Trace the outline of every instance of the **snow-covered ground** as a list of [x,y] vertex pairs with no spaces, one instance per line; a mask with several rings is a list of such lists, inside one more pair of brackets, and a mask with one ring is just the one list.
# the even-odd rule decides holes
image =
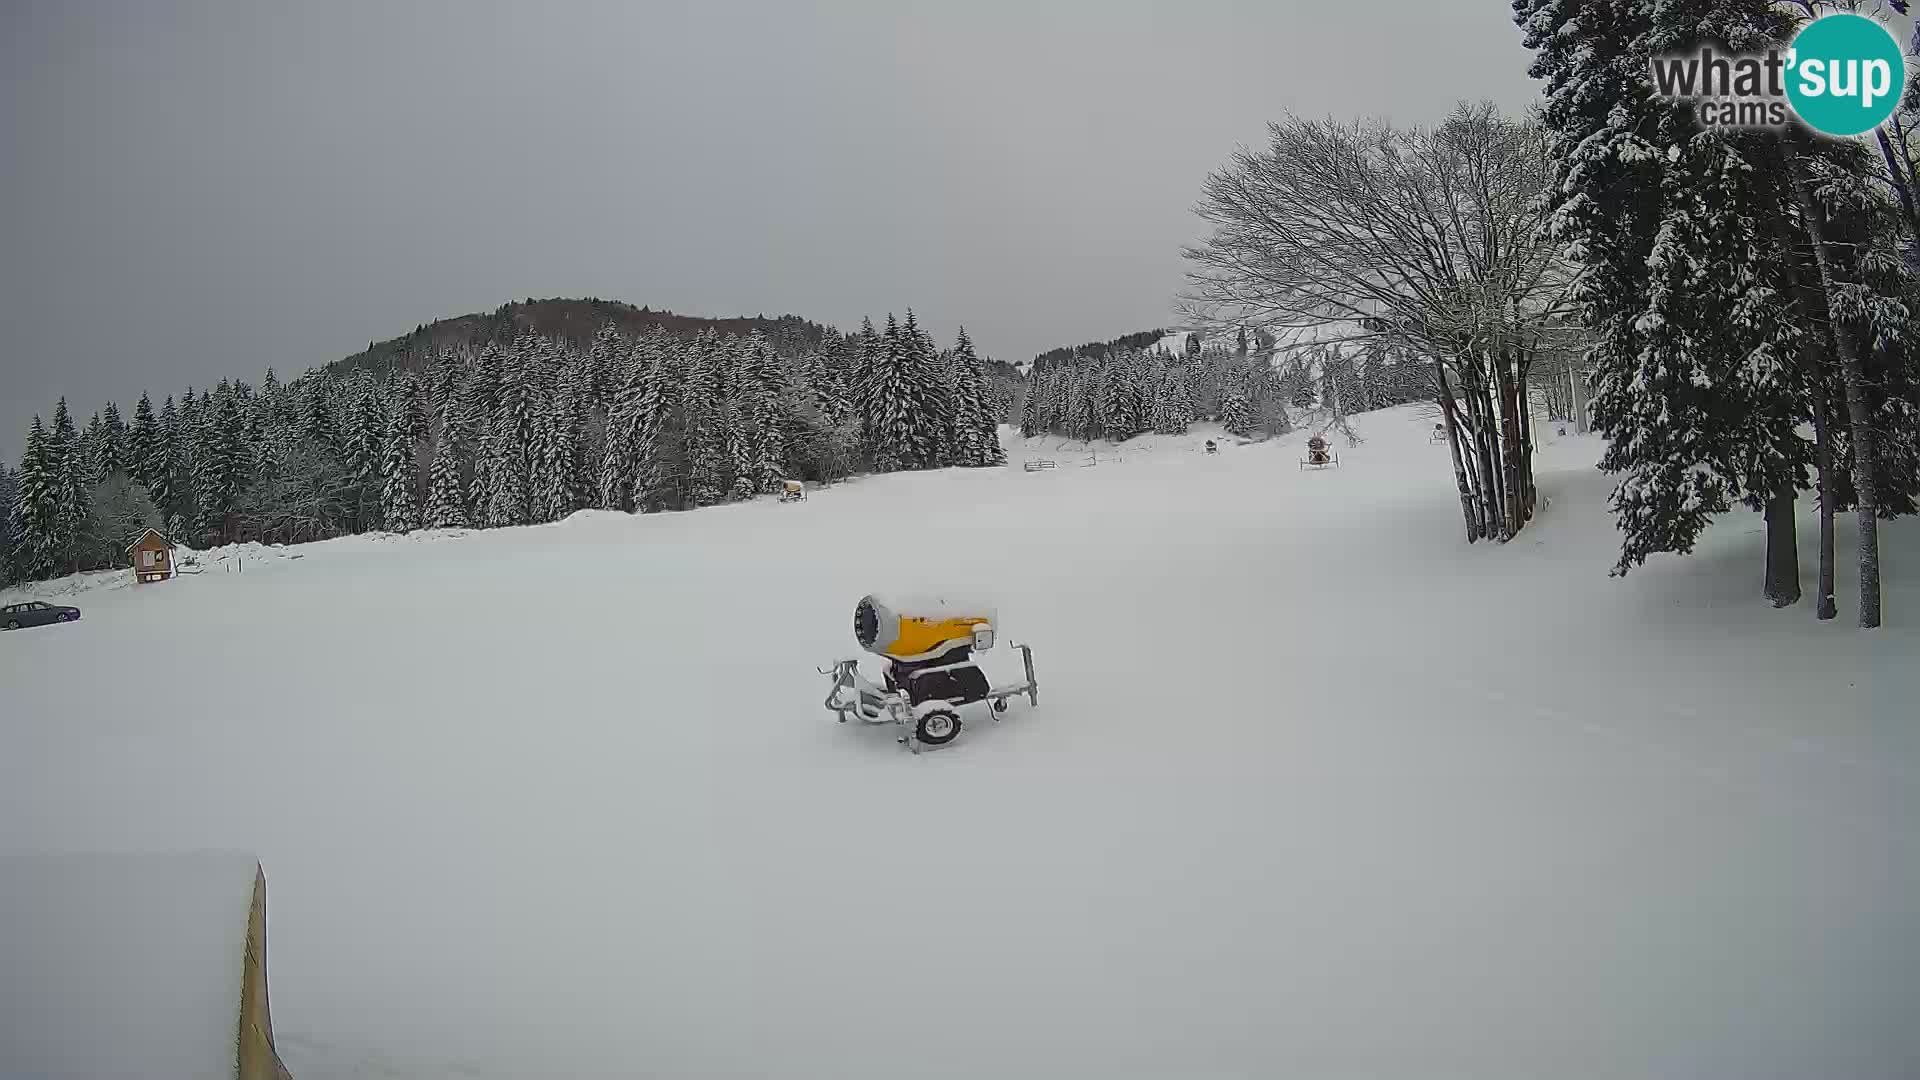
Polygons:
[[222,1077],[234,1070],[249,915],[258,867],[251,857],[213,852],[112,857],[93,854],[0,856],[0,1040],[0,1076],[37,1080],[135,1080],[148,1077]]
[[[1445,452],[1413,409],[1367,415],[1339,470],[1299,472],[1300,436],[1201,454],[1202,433],[1111,448],[1017,441],[1009,469],[863,478],[790,506],[764,502],[661,517],[582,514],[556,525],[465,535],[341,540],[159,586],[94,591],[79,623],[0,636],[0,850],[227,848],[258,853],[272,888],[268,965],[280,1052],[297,1077],[1052,1077],[1894,1078],[1920,1076],[1920,571],[1920,530],[1904,520],[1885,529],[1888,628],[1854,630],[1844,557],[1837,625],[1761,601],[1758,518],[1736,514],[1714,527],[1697,553],[1609,580],[1616,544],[1592,440],[1560,438],[1542,452],[1541,484],[1552,505],[1510,546],[1464,545]],[[1034,645],[1042,703],[971,723],[951,748],[910,756],[883,730],[836,726],[815,667],[854,650],[848,622],[862,593],[991,586],[1008,636]],[[1010,677],[1015,656],[997,649],[989,673]]]

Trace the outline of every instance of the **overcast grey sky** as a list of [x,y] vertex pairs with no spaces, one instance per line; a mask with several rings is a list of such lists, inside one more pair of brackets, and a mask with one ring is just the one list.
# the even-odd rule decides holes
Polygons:
[[983,350],[1004,360],[1167,322],[1202,176],[1284,111],[1431,122],[1457,99],[1489,98],[1518,111],[1536,95],[1506,0],[1248,0],[872,3],[575,3],[0,0],[0,447],[16,457],[25,421],[64,392],[83,419],[101,403],[275,369],[292,374],[433,320],[528,296],[595,295],[698,314],[791,312],[843,326],[911,304],[942,340],[964,321]]

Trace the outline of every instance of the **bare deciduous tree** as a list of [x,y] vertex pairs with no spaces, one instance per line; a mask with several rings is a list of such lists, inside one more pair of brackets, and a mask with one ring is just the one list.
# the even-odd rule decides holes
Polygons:
[[1271,125],[1267,148],[1239,150],[1226,167],[1208,176],[1198,213],[1214,227],[1207,241],[1184,252],[1194,265],[1185,309],[1193,318],[1215,324],[1254,325],[1274,335],[1280,352],[1350,341],[1372,343],[1432,360],[1432,391],[1445,419],[1468,538],[1512,539],[1533,513],[1532,441],[1525,390],[1534,356],[1574,329],[1564,316],[1573,272],[1562,248],[1548,235],[1543,199],[1551,171],[1542,134],[1532,125],[1503,119],[1490,104],[1460,107],[1438,128],[1398,129],[1383,123],[1346,124],[1292,118]]

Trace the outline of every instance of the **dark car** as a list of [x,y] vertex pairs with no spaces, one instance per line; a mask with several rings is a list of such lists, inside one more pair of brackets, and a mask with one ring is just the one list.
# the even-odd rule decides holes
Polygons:
[[74,621],[80,618],[80,609],[73,607],[52,605],[42,601],[27,601],[0,607],[0,628],[11,630],[52,623]]

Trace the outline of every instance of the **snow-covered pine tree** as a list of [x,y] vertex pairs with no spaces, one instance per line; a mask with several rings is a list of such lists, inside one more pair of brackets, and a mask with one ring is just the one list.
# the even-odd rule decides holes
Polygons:
[[19,481],[17,475],[0,460],[0,587],[10,586],[21,579],[21,514]]
[[1098,427],[1096,400],[1098,385],[1097,375],[1086,367],[1076,365],[1066,382],[1064,422],[1067,436],[1085,441],[1095,438]]
[[204,393],[189,385],[179,395],[177,417],[178,426],[174,432],[174,439],[181,469],[184,475],[189,478],[195,467],[199,451],[200,425],[206,399]]
[[231,539],[231,517],[243,491],[243,462],[245,453],[238,396],[231,384],[223,381],[201,410],[199,445],[193,478],[197,516],[195,532],[201,536],[212,535],[217,543]]
[[104,426],[100,413],[96,411],[79,437],[79,449],[78,460],[84,482],[89,489],[98,484],[106,474],[107,468],[104,456],[106,452]]
[[382,388],[366,368],[355,371],[348,385],[340,433],[346,474],[354,490],[353,500],[355,511],[350,530],[357,532],[379,527],[379,510],[381,486],[381,470],[388,410]]
[[1115,353],[1109,356],[1103,366],[1096,406],[1097,423],[1102,437],[1117,441],[1126,440],[1132,433],[1132,408],[1129,399],[1132,384],[1125,366],[1125,354]]
[[684,442],[684,477],[688,500],[695,507],[713,505],[726,499],[729,483],[727,463],[726,426],[722,410],[720,366],[724,364],[728,349],[715,330],[709,329],[702,333],[686,352],[679,400]]
[[128,472],[142,485],[151,489],[153,480],[147,470],[153,458],[155,444],[159,437],[158,423],[149,394],[143,391],[134,411],[134,419],[129,432],[127,452]]
[[1163,383],[1165,400],[1165,425],[1167,434],[1185,434],[1196,418],[1196,411],[1191,389],[1191,367],[1181,362],[1170,367]]
[[982,467],[1003,464],[1004,456],[999,440],[997,415],[990,405],[983,364],[975,352],[971,341],[963,326],[959,329],[950,362],[953,370],[956,451],[953,459],[955,464],[971,467]]
[[198,531],[203,519],[199,505],[198,479],[206,454],[206,418],[214,411],[210,395],[207,391],[196,391],[189,385],[180,396],[179,423],[174,442],[178,457],[179,523],[178,531],[192,543],[201,543],[204,539]]
[[1166,434],[1169,420],[1167,394],[1168,361],[1165,352],[1157,350],[1146,359],[1143,392],[1144,421],[1148,429],[1157,434]]
[[779,491],[787,470],[786,425],[788,421],[783,405],[793,394],[772,343],[757,331],[749,338],[748,365],[743,374],[754,388],[750,401],[749,425],[754,439],[750,475],[759,493],[773,493]]
[[536,386],[549,395],[559,395],[573,388],[577,383],[581,366],[573,352],[563,339],[555,337],[540,337],[537,351],[534,377]]
[[865,316],[853,342],[854,370],[847,387],[848,399],[860,426],[863,446],[869,456],[876,454],[877,442],[874,408],[876,403],[875,387],[878,374],[885,362],[885,338],[875,328],[870,316]]
[[156,506],[169,524],[169,533],[177,540],[184,540],[171,525],[172,519],[182,516],[183,491],[181,481],[183,469],[182,455],[179,446],[181,425],[175,402],[170,395],[165,398],[147,450],[139,463],[140,473],[138,477]]
[[489,342],[468,369],[466,382],[460,391],[461,403],[464,414],[464,429],[475,432],[489,422],[499,404],[501,390],[508,364],[508,353],[497,343]]
[[528,449],[532,521],[549,522],[558,520],[572,511],[572,494],[569,488],[571,447],[565,431],[565,418],[556,398],[544,396],[536,400],[531,417],[531,442]]
[[390,406],[393,416],[400,424],[405,437],[417,457],[420,447],[429,439],[430,429],[427,396],[419,379],[410,372],[398,372],[393,378]]
[[[468,508],[467,490],[463,482],[461,464],[463,456],[460,430],[455,423],[443,423],[436,439],[430,467],[428,499],[424,518],[426,527],[435,529],[468,528],[471,524]],[[445,411],[450,414],[457,413],[457,407]]]
[[633,353],[632,342],[618,331],[612,322],[604,324],[596,331],[586,354],[582,383],[577,389],[588,399],[605,401],[612,398],[627,381],[628,372],[624,370],[625,362]]
[[476,469],[474,502],[486,527],[505,527],[526,524],[530,518],[526,475],[523,469],[524,445],[519,443],[500,425],[502,419],[496,416],[496,422],[488,425],[481,436],[479,464]]
[[467,488],[465,500],[470,512],[472,524],[477,527],[490,527],[489,502],[493,487],[490,473],[492,458],[492,447],[490,425],[484,420],[472,434],[472,469]]
[[1133,378],[1132,395],[1134,411],[1135,434],[1152,432],[1155,428],[1154,419],[1155,403],[1164,380],[1163,351],[1135,350],[1130,370]]
[[445,419],[450,409],[459,403],[465,373],[460,354],[450,348],[440,348],[426,364],[423,390],[426,409],[431,417]]
[[486,427],[483,444],[485,493],[475,500],[486,524],[493,527],[524,524],[531,520],[531,453],[535,409],[540,393],[539,375],[543,364],[544,343],[529,331],[523,331],[506,351],[500,362],[496,405]]
[[960,433],[956,415],[955,378],[951,355],[929,341],[925,355],[927,359],[924,376],[930,388],[927,399],[931,406],[931,455],[926,467],[941,468],[958,464]]
[[397,396],[387,425],[381,464],[381,515],[386,531],[405,534],[421,527],[421,514],[417,483],[415,446],[407,416],[408,409],[403,397]]
[[42,419],[37,414],[32,420],[18,476],[20,516],[21,577],[28,580],[43,579],[58,573],[65,544],[61,504],[63,493],[58,457]]
[[1795,431],[1801,412],[1790,358],[1798,349],[1772,225],[1787,214],[1776,140],[1771,133],[1696,128],[1690,108],[1652,95],[1651,56],[1711,42],[1742,53],[1783,42],[1788,25],[1767,0],[1723,0],[1593,7],[1560,0],[1515,0],[1515,16],[1536,55],[1532,72],[1547,82],[1543,119],[1555,168],[1555,229],[1585,269],[1574,295],[1594,336],[1587,360],[1596,367],[1595,426],[1611,440],[1601,468],[1623,475],[1612,499],[1624,540],[1615,573],[1624,574],[1655,551],[1687,552],[1710,518],[1739,498],[1757,506],[1784,496],[1788,506],[1812,453]]
[[258,481],[270,480],[281,475],[282,470],[295,455],[294,447],[299,438],[288,420],[284,417],[274,416],[266,420],[260,436],[254,449],[251,465],[254,478]]
[[989,377],[982,359],[972,354],[971,343],[967,342],[962,357],[968,387],[971,436],[969,440],[970,464],[976,467],[996,467],[1004,464],[1006,459],[1001,439],[1001,422],[1004,405]]
[[330,380],[322,375],[302,380],[300,389],[302,432],[303,438],[329,457],[339,457],[344,446],[339,417],[334,409],[334,395]]
[[737,500],[751,498],[757,490],[754,475],[756,431],[753,426],[753,416],[758,388],[747,368],[752,362],[750,345],[745,339],[731,336],[726,339],[727,358],[723,369],[729,373],[721,390],[722,402],[720,408],[723,424],[728,497]]
[[279,381],[273,368],[269,367],[266,371],[258,395],[258,399],[262,409],[261,421],[265,421],[281,416],[285,395],[285,389]]
[[821,346],[807,355],[804,364],[805,376],[815,404],[830,426],[844,423],[854,412],[850,387],[859,367],[855,357],[856,341],[830,329]]
[[77,544],[89,513],[91,486],[80,440],[63,396],[56,404],[48,445],[54,464],[58,505],[56,530],[51,537],[54,559],[68,570],[76,569]]
[[941,379],[934,342],[919,328],[914,310],[908,309],[905,322],[901,328],[901,342],[907,353],[905,370],[912,403],[909,428],[910,468],[936,468],[942,461],[943,445],[952,426],[951,418],[952,402]]
[[1221,415],[1220,422],[1228,433],[1244,438],[1252,434],[1253,424],[1252,405],[1245,390],[1245,377],[1238,371],[1228,378],[1222,392]]
[[106,472],[129,472],[128,461],[128,428],[116,403],[108,402],[104,407],[103,416],[105,445],[102,452],[102,460]]
[[877,471],[888,472],[918,468],[928,447],[916,412],[926,396],[917,383],[916,332],[911,333],[889,313],[869,382],[863,410]]
[[635,512],[654,512],[669,506],[684,506],[687,471],[686,433],[683,395],[688,375],[690,341],[674,337],[657,328],[642,338],[638,355],[645,377],[635,385],[632,398],[639,425],[630,446],[634,463],[631,502]]
[[594,438],[594,407],[585,403],[587,382],[581,379],[575,400],[559,402],[562,434],[566,447],[566,470],[567,512],[594,506],[597,486],[596,462],[599,455],[599,448]]
[[654,365],[639,358],[639,342],[627,342],[620,356],[608,361],[607,370],[621,372],[620,381],[607,408],[606,433],[603,441],[597,488],[597,506],[603,509],[626,511],[637,509],[633,497],[639,458],[639,444],[644,418],[649,415],[657,416],[661,401]]
[[1106,408],[1101,420],[1104,437],[1116,441],[1122,441],[1138,433],[1139,402],[1136,397],[1137,376],[1134,370],[1136,354],[1130,350],[1116,349],[1110,353],[1107,363],[1108,380]]
[[1046,377],[1043,373],[1030,376],[1029,387],[1021,412],[1020,433],[1025,438],[1031,438],[1046,430],[1043,385]]

